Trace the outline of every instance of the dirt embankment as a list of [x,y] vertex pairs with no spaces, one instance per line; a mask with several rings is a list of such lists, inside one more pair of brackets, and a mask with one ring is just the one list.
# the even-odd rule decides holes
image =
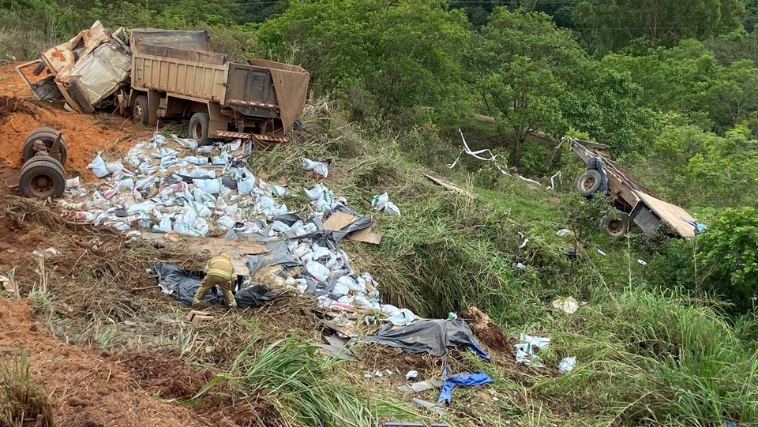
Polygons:
[[[115,361],[108,355],[102,355],[88,348],[70,345],[59,341],[49,334],[39,322],[34,320],[32,304],[28,299],[14,302],[0,298],[0,353],[18,352],[24,349],[29,351],[32,380],[47,390],[54,411],[56,426],[94,426],[123,427],[146,426],[209,426],[190,409],[164,402],[150,395],[139,386],[141,378],[135,378],[134,370]],[[179,378],[178,381],[190,379]]]
[[3,137],[0,143],[0,159],[4,160],[6,166],[13,168],[21,168],[21,154],[25,137],[33,130],[40,127],[49,127],[62,131],[68,143],[68,159],[65,168],[68,173],[79,173],[91,178],[91,174],[86,168],[98,151],[122,151],[132,145],[130,142],[139,137],[148,137],[151,133],[151,129],[135,125],[131,120],[117,115],[104,114],[81,114],[65,110],[61,102],[51,103],[32,100],[30,92],[16,71],[15,64],[0,68],[0,133]]

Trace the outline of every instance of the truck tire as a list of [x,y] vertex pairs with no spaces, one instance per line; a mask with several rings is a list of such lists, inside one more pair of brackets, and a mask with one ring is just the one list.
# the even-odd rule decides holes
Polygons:
[[602,175],[598,171],[594,170],[586,170],[579,178],[577,181],[576,188],[581,195],[585,197],[589,196],[593,194],[597,191],[601,184]]
[[48,156],[41,155],[34,157],[25,163],[20,172],[19,185],[19,189],[23,197],[39,199],[56,199],[62,196],[65,190],[66,180],[62,165],[56,160]]
[[601,230],[605,231],[610,237],[621,238],[629,231],[630,224],[629,217],[626,213],[619,212],[617,218],[612,215],[607,215],[602,218],[600,225]]
[[146,95],[138,95],[135,99],[134,103],[132,107],[132,114],[134,123],[140,125],[147,125],[149,119],[148,100]]
[[[45,144],[48,150],[52,150],[51,149],[60,132],[55,129],[47,127],[41,127],[30,132],[25,139],[22,154],[22,162],[25,163],[36,155],[36,151],[34,149],[34,141],[41,140]],[[62,135],[59,144],[58,153],[49,153],[50,156],[54,158],[59,157],[59,161],[61,165],[65,164],[67,156],[67,143],[64,137]]]
[[208,133],[210,121],[209,114],[202,112],[197,112],[191,116],[189,123],[189,134],[190,138],[195,139],[201,147],[202,146],[209,145],[211,142],[208,137]]

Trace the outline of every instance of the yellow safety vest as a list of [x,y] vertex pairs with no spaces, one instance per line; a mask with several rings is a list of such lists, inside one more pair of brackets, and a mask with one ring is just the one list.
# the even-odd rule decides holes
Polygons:
[[211,259],[206,267],[206,274],[231,280],[234,274],[234,268],[230,261],[223,257],[216,257]]

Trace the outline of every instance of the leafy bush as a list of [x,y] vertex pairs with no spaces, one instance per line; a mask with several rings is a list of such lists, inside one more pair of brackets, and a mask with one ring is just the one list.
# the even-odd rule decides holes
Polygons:
[[704,234],[701,241],[702,262],[710,275],[705,284],[718,295],[722,296],[732,303],[736,311],[744,311],[755,307],[755,299],[758,293],[758,210],[751,208],[727,209],[713,221],[709,228]]

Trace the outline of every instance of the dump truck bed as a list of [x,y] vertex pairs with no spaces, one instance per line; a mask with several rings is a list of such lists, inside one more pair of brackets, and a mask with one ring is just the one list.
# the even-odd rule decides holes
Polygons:
[[686,221],[696,222],[694,218],[681,207],[664,201],[650,190],[630,177],[626,171],[617,163],[612,160],[608,154],[604,152],[609,146],[588,141],[572,140],[572,149],[582,160],[586,165],[594,157],[602,158],[608,179],[609,193],[610,197],[627,208],[630,218],[645,232],[656,229],[663,220],[678,234],[684,238],[692,238],[695,234],[695,227]]
[[226,55],[215,53],[211,50],[210,37],[206,31],[174,31],[151,29],[132,29],[130,38],[133,59],[132,88],[140,90],[156,90],[175,96],[210,101],[232,109],[245,116],[264,118],[280,118],[282,123],[282,133],[286,132],[304,109],[309,79],[309,74],[301,67],[264,60],[249,60],[247,65],[229,61]]

